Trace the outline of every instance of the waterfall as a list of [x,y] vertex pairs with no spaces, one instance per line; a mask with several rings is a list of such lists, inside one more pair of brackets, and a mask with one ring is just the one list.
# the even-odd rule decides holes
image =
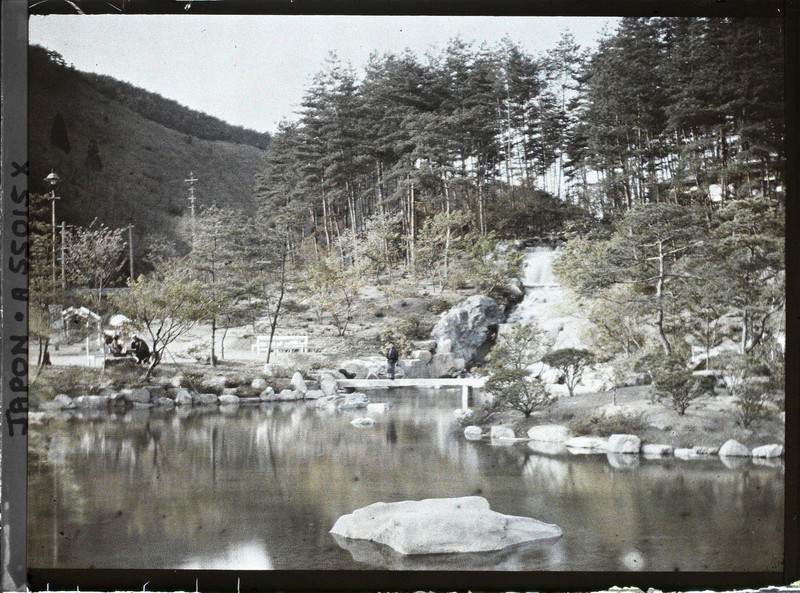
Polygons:
[[523,261],[523,285],[527,288],[538,288],[550,286],[558,286],[558,282],[553,272],[552,265],[557,253],[555,249],[544,246],[539,246],[527,249]]
[[556,316],[562,316],[555,308],[564,301],[565,291],[560,285],[553,271],[553,263],[558,254],[558,250],[545,246],[538,246],[526,249],[523,260],[522,282],[525,290],[523,301],[518,304],[508,318],[508,324],[523,323],[534,320],[544,327],[544,322]]
[[[534,322],[549,335],[551,341],[550,348],[554,350],[566,348],[588,348],[583,339],[590,330],[590,324],[580,313],[570,289],[561,286],[553,271],[553,263],[561,251],[557,248],[542,246],[527,248],[523,257],[522,281],[524,288],[524,299],[514,308],[500,332],[505,332],[515,325]],[[606,370],[596,369],[584,375],[580,389],[591,392],[609,389],[613,383],[608,377]],[[536,370],[549,383],[555,382],[558,377],[557,373],[550,375],[542,374],[541,364]],[[564,386],[549,386],[554,389],[565,389]]]

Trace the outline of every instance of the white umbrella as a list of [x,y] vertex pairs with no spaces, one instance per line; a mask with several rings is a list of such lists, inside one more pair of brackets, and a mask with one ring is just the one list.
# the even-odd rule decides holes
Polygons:
[[121,314],[116,314],[111,317],[109,321],[109,325],[113,327],[118,327],[127,324],[131,323],[131,319]]

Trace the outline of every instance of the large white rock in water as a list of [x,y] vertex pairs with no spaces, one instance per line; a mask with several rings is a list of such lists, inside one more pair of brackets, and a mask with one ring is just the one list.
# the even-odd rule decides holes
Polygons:
[[744,445],[733,439],[726,441],[719,450],[719,457],[751,457],[751,450]]
[[492,328],[497,326],[504,321],[503,311],[499,304],[488,296],[480,295],[474,295],[442,314],[431,334],[437,342],[437,352],[441,353],[446,351],[446,340],[451,340],[451,352],[455,358],[463,358],[468,365],[476,360],[480,355]]
[[774,458],[783,456],[784,452],[783,446],[778,444],[772,444],[770,445],[766,445],[754,448],[752,452],[753,457],[758,458]]
[[536,441],[554,443],[563,443],[574,436],[568,427],[560,425],[538,425],[529,429],[527,433],[529,439]]
[[639,437],[635,435],[619,434],[613,434],[608,438],[607,451],[609,453],[622,454],[639,454],[641,447],[641,441]]
[[376,503],[339,518],[331,530],[332,534],[347,538],[368,540],[389,546],[398,552],[405,555],[484,552],[498,550],[521,543],[560,537],[563,533],[558,526],[541,522],[532,518],[503,515],[489,509],[489,502],[481,496],[391,503]]

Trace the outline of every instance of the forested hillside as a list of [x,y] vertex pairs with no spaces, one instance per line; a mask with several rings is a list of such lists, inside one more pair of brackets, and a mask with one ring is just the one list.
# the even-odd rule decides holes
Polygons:
[[40,193],[50,190],[43,179],[53,169],[59,176],[57,217],[75,225],[88,226],[95,217],[113,229],[134,223],[134,238],[138,254],[149,238],[174,235],[177,221],[188,212],[188,186],[184,181],[192,170],[195,174],[198,206],[212,204],[254,212],[253,190],[255,174],[263,168],[263,150],[268,144],[269,136],[229,125],[213,117],[193,111],[167,99],[108,77],[79,72],[67,66],[59,55],[39,47],[31,47],[29,54],[29,154],[31,165],[31,190]]
[[[468,226],[482,234],[493,230],[506,237],[585,227],[586,214],[610,222],[637,205],[665,202],[708,206],[759,195],[774,201],[783,197],[783,98],[782,33],[779,19],[724,19],[628,18],[591,53],[579,48],[568,34],[546,54],[535,57],[510,40],[494,47],[477,47],[454,39],[446,49],[424,58],[410,51],[397,55],[374,55],[363,75],[332,59],[306,90],[300,122],[284,124],[272,142],[257,199],[271,212],[284,211],[297,239],[328,247],[341,235],[358,235],[379,218],[392,221],[403,240],[399,259],[413,262],[415,241],[436,216],[464,215],[443,227]],[[562,207],[562,201],[583,211]]]
[[476,47],[456,39],[437,54],[374,55],[362,76],[332,59],[306,90],[300,121],[284,125],[272,140],[256,196],[262,211],[288,229],[301,261],[317,261],[323,253],[359,277],[365,269],[379,273],[396,267],[453,281],[448,262],[464,257],[490,264],[471,272],[471,283],[491,275],[494,240],[558,232],[569,239],[557,266],[561,280],[581,300],[579,310],[596,328],[589,340],[602,359],[615,359],[628,368],[661,368],[678,391],[691,384],[671,372],[697,363],[698,351],[709,357],[734,350],[739,357],[731,368],[770,365],[772,377],[781,378],[785,302],[784,259],[785,218],[782,30],[778,19],[731,19],[627,18],[592,51],[584,51],[567,35],[545,55],[533,56],[508,39],[499,45]]

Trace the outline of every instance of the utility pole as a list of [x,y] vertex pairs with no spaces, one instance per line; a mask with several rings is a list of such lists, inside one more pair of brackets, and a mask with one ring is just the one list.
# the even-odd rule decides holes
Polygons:
[[189,198],[191,222],[192,248],[194,247],[195,239],[195,202],[196,204],[195,188],[194,183],[199,180],[194,177],[193,173],[191,170],[188,177],[190,178],[183,180],[189,184]]
[[134,273],[133,252],[132,229],[134,226],[132,223],[127,226],[128,233],[129,253],[129,259],[130,281],[132,285],[134,278]]
[[50,184],[51,188],[51,192],[49,198],[51,201],[51,224],[52,234],[51,238],[52,244],[52,280],[55,285],[57,276],[56,275],[56,239],[55,206],[55,200],[61,199],[55,195],[55,188],[61,179],[52,169],[51,172],[44,180]]
[[61,226],[61,282],[62,290],[66,290],[65,269],[65,256],[66,234],[66,225],[65,221],[62,221]]

